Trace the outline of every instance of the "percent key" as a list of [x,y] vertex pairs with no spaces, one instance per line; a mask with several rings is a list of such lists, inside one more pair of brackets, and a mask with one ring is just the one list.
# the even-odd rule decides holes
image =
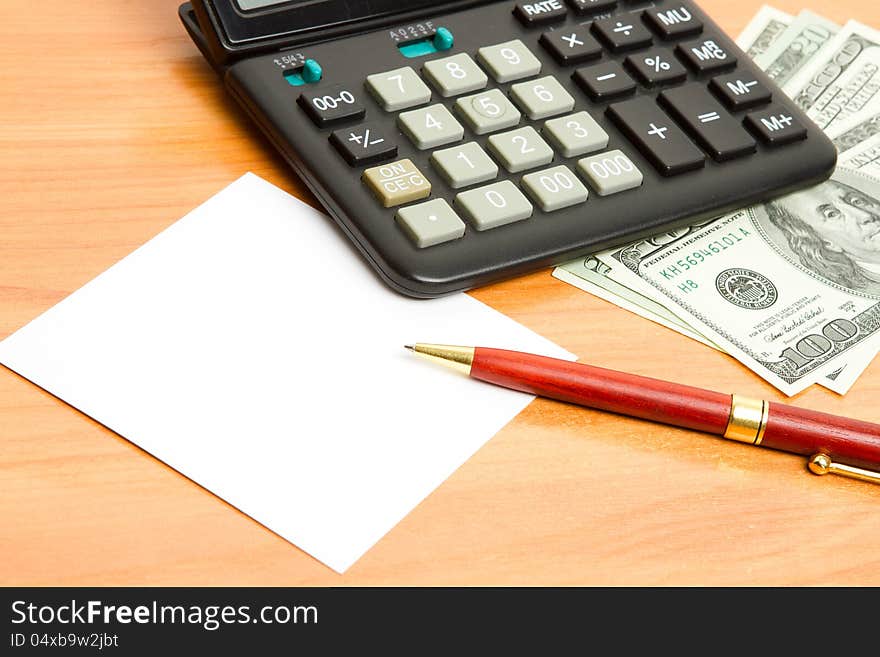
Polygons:
[[654,48],[626,58],[626,66],[635,74],[641,83],[647,86],[657,86],[676,83],[686,79],[687,71],[668,50]]

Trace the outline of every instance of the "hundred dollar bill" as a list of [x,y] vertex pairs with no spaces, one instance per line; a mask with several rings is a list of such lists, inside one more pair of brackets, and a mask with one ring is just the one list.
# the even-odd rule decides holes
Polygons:
[[880,134],[876,134],[845,152],[839,155],[838,162],[838,166],[843,168],[857,170],[880,179]]
[[820,128],[826,129],[833,124],[861,111],[873,113],[880,111],[880,32],[856,21],[849,21],[834,38],[830,40],[811,59],[812,63],[795,75],[783,86],[783,90],[809,115]]
[[857,380],[878,355],[878,349],[874,344],[869,344],[849,357],[847,365],[842,367],[827,375],[817,383],[839,394],[844,395],[849,391]]
[[873,113],[860,112],[836,123],[825,132],[832,140],[839,153],[843,153],[856,147],[880,132],[880,113]]
[[753,59],[768,49],[775,40],[788,26],[795,18],[791,15],[769,6],[765,5],[757,13],[736,40],[737,45]]
[[[551,274],[556,278],[644,318],[659,324],[719,351],[723,350],[661,304],[649,297],[618,283],[613,277],[612,267],[605,264],[592,255],[557,267]],[[847,392],[876,355],[875,351],[863,355],[857,353],[847,359],[847,363],[835,364],[830,373],[826,373],[817,383],[841,395]]]
[[616,267],[615,280],[661,303],[690,326],[785,393],[792,396],[846,363],[848,358],[877,347],[880,330],[880,180],[856,171],[838,169],[828,183],[679,231],[596,254],[599,260]]
[[806,67],[825,44],[840,31],[841,26],[809,10],[803,10],[794,20],[774,41],[764,52],[754,57],[755,63],[772,79],[782,87],[799,71]]
[[662,305],[647,297],[618,283],[605,275],[611,269],[592,255],[557,267],[553,272],[554,277],[642,317],[678,332],[717,350],[719,348],[700,334]]

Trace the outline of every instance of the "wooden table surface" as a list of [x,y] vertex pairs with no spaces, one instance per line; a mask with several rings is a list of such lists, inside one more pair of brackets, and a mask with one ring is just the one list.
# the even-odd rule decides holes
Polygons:
[[[804,458],[537,399],[342,576],[336,573],[136,447],[8,370],[0,370],[0,585],[699,585],[880,585],[880,486],[830,476],[821,479],[806,472]],[[23,326],[248,170],[313,203],[307,192],[225,93],[177,20],[177,0],[47,0],[38,3],[0,2],[0,173],[0,339]],[[474,291],[476,297],[551,339],[592,364],[778,401],[787,399],[733,359],[556,280],[546,271]],[[815,386],[788,402],[880,423],[880,362],[873,363],[845,398]],[[760,0],[702,0],[702,5],[730,34],[737,35],[761,5]],[[859,0],[839,0],[810,7],[841,23],[852,17],[880,28],[880,5]],[[795,0],[775,0],[776,7],[794,13],[805,7]]]

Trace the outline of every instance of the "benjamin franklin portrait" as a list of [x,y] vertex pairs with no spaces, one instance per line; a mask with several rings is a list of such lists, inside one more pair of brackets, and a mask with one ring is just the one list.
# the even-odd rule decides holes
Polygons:
[[880,297],[880,200],[863,191],[877,184],[862,174],[839,169],[831,180],[806,190],[764,204],[754,212],[764,235],[782,255],[794,264],[836,285],[865,294]]

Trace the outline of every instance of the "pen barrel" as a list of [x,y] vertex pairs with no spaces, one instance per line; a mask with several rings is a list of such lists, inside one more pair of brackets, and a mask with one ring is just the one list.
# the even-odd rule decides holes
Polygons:
[[782,404],[770,402],[766,427],[761,444],[763,446],[805,455],[824,453],[836,461],[861,468],[875,469],[880,461],[880,424],[872,423]]
[[470,377],[537,395],[588,407],[720,435],[725,433],[731,410],[731,396],[713,391],[553,358],[498,349],[475,348]]

